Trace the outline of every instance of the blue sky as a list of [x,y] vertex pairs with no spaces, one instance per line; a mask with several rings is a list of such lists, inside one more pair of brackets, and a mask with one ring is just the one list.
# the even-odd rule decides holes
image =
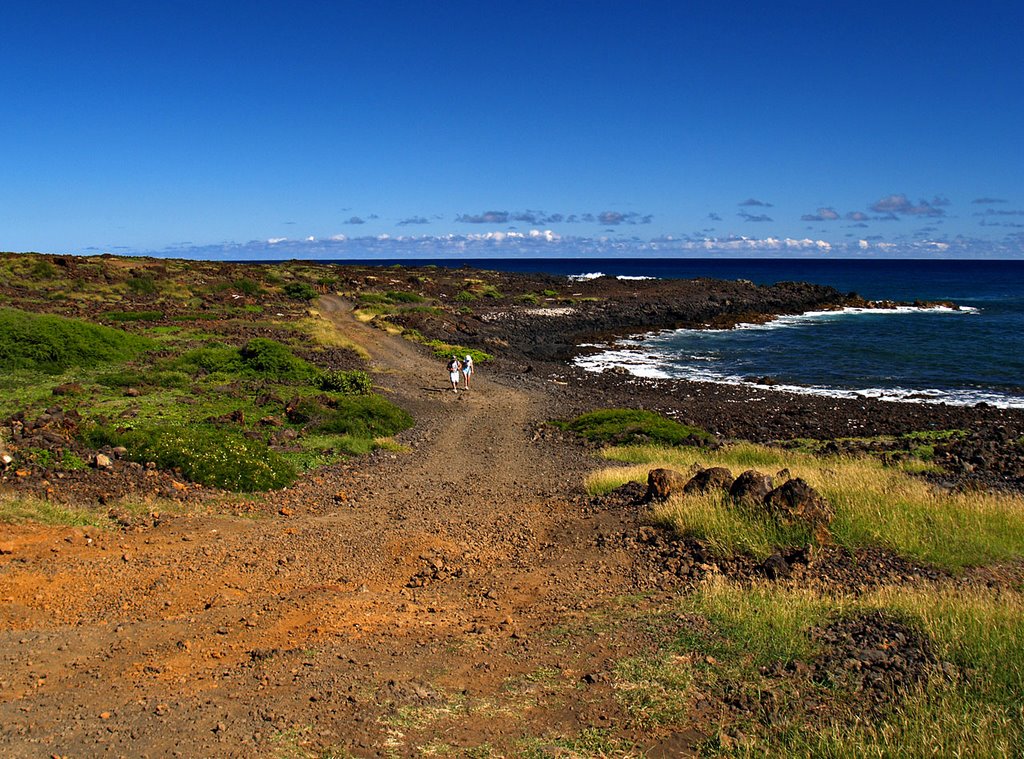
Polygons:
[[863,255],[1024,257],[1024,4],[1017,2],[942,3],[662,2],[305,2],[33,3],[5,1],[0,32],[0,250],[141,253],[247,258],[486,255]]

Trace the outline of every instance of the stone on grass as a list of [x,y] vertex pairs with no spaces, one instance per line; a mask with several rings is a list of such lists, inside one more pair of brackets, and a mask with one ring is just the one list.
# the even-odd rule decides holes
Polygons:
[[697,472],[684,487],[684,492],[688,494],[703,493],[718,489],[728,492],[733,484],[734,479],[730,471],[723,467],[712,467]]
[[833,508],[816,490],[800,478],[795,478],[772,490],[764,499],[764,506],[767,512],[781,523],[786,525],[803,524],[816,528],[829,525],[834,515]]
[[685,477],[680,473],[674,470],[665,468],[658,468],[649,471],[648,478],[648,488],[643,500],[648,501],[656,500],[661,501],[667,500],[672,494],[682,492],[686,482]]
[[740,474],[735,480],[730,488],[729,493],[732,500],[741,505],[754,506],[761,504],[773,488],[773,482],[771,476],[754,470],[747,470]]

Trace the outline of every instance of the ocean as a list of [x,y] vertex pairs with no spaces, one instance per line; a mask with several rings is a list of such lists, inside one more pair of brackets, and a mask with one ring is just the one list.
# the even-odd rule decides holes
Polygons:
[[840,397],[870,397],[909,402],[973,405],[982,402],[997,406],[1024,408],[1024,261],[959,260],[763,259],[617,259],[482,259],[451,261],[391,261],[386,263],[462,265],[505,271],[542,272],[577,277],[577,290],[585,292],[587,277],[599,274],[628,277],[748,279],[760,285],[796,280],[832,286],[843,292],[856,292],[869,300],[951,301],[961,310],[906,308],[878,311],[819,312],[780,318],[766,324],[741,326],[730,330],[667,330],[635,336],[608,344],[584,346],[575,363],[594,372],[618,365],[640,376],[740,384],[770,381],[769,387],[795,392]]

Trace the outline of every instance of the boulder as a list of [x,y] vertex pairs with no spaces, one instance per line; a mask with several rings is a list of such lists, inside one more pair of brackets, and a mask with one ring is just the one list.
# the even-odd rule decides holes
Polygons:
[[697,472],[686,484],[682,490],[686,493],[703,493],[718,489],[728,492],[733,484],[734,479],[730,471],[723,467],[712,467]]
[[99,453],[95,455],[94,464],[97,469],[110,469],[113,465],[112,460],[105,454]]
[[773,488],[773,480],[769,475],[753,470],[747,470],[740,474],[735,480],[729,490],[730,496],[736,503],[749,506],[759,505]]
[[657,500],[662,501],[666,500],[674,493],[683,492],[686,481],[684,476],[676,470],[662,468],[650,470],[648,477],[648,485],[644,500],[649,501]]
[[767,558],[761,565],[761,570],[769,580],[776,580],[786,578],[790,576],[791,570],[788,563],[781,553],[777,552]]
[[795,478],[772,490],[764,499],[763,503],[766,511],[782,524],[805,524],[815,527],[827,526],[834,515],[833,508],[816,490],[800,478]]

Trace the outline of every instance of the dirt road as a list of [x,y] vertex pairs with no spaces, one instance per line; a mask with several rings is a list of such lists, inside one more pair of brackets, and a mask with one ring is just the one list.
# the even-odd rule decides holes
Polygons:
[[6,756],[361,756],[439,753],[511,756],[532,748],[553,751],[596,729],[666,754],[684,750],[693,736],[643,734],[621,708],[609,676],[615,662],[651,646],[651,632],[634,619],[624,595],[631,590],[631,559],[598,537],[631,528],[634,515],[593,512],[582,496],[582,476],[599,464],[581,449],[535,436],[535,425],[548,417],[545,393],[492,380],[480,366],[470,392],[451,393],[443,365],[417,346],[355,321],[342,300],[329,296],[319,301],[323,314],[369,351],[375,385],[416,417],[417,426],[401,437],[409,453],[378,452],[362,461],[331,467],[278,494],[260,518],[196,515],[160,519],[158,525],[122,533],[78,528],[4,527],[0,542],[0,753]]

